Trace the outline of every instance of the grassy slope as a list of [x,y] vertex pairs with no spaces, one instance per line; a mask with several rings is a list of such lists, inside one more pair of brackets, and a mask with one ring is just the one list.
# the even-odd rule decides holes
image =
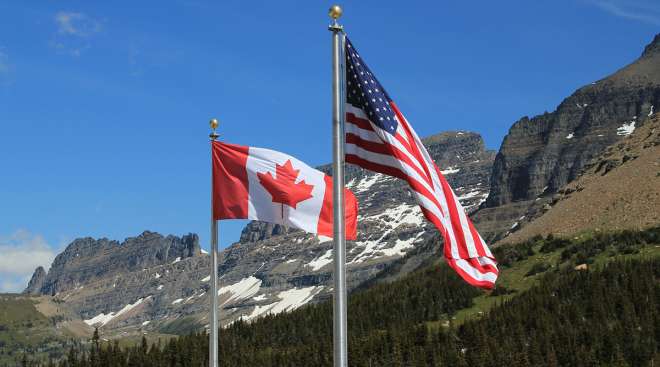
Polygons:
[[[469,319],[477,318],[484,314],[491,308],[512,298],[536,284],[544,272],[535,275],[525,276],[535,264],[542,263],[551,264],[554,268],[558,265],[563,267],[576,265],[575,258],[562,261],[561,255],[563,248],[547,253],[541,253],[542,242],[533,245],[534,255],[517,262],[510,267],[502,267],[498,281],[498,287],[503,287],[513,292],[509,294],[494,295],[490,294],[484,294],[475,298],[473,307],[458,311],[452,320],[454,324],[460,324]],[[598,254],[589,259],[589,267],[600,267],[610,261],[625,259],[644,259],[660,257],[660,244],[647,244],[639,246],[637,253],[624,254],[612,248]],[[574,241],[579,244],[593,238],[591,234],[585,234],[579,237],[575,237]],[[428,325],[435,327],[440,322],[432,322]]]
[[53,321],[38,311],[36,307],[38,302],[35,298],[11,294],[2,294],[0,298],[0,363],[16,360],[24,351],[31,354],[46,354],[52,348],[59,344],[60,335],[55,330]]

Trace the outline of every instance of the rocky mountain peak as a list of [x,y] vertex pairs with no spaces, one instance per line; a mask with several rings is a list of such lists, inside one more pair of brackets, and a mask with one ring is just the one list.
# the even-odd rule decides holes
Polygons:
[[38,266],[35,270],[29,282],[27,288],[23,292],[23,294],[29,294],[31,295],[38,294],[43,284],[47,274],[45,270],[42,266]]
[[130,237],[121,242],[109,240],[107,238],[95,239],[89,237],[79,238],[70,243],[63,252],[56,257],[39,290],[40,294],[53,294],[78,287],[93,279],[104,276],[139,270],[176,261],[190,257],[201,256],[201,251],[198,235],[190,233],[181,237],[170,235],[166,237],[154,232],[146,231],[135,237]]
[[489,197],[475,219],[478,229],[488,228],[486,240],[495,240],[508,233],[512,227],[517,225],[520,218],[528,217],[565,185],[574,180],[582,173],[586,165],[602,153],[604,149],[626,138],[637,128],[642,127],[660,105],[660,36],[659,34],[645,50],[642,57],[608,76],[582,87],[561,102],[555,111],[530,118],[524,117],[514,123],[505,138],[496,157],[491,178]]
[[646,46],[641,56],[643,58],[650,57],[654,55],[660,55],[660,33],[656,35],[655,36],[652,42]]

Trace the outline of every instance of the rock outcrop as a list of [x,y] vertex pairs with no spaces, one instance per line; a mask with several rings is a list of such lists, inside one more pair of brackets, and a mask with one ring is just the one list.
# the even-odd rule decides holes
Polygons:
[[23,294],[35,295],[40,294],[41,287],[42,287],[45,280],[47,274],[43,267],[39,265],[35,270],[26,288],[23,292]]
[[97,279],[137,271],[176,260],[201,255],[198,236],[194,234],[189,234],[182,237],[170,236],[164,237],[157,233],[146,231],[139,236],[128,238],[122,243],[106,239],[94,239],[89,237],[77,239],[67,246],[65,250],[56,257],[40,289],[40,294],[55,295],[60,292],[74,289]]
[[486,239],[496,239],[502,236],[516,219],[530,210],[538,210],[534,207],[539,198],[551,196],[563,186],[577,178],[587,164],[603,152],[605,148],[617,142],[645,123],[651,113],[660,106],[660,34],[647,47],[639,59],[610,76],[579,89],[559,105],[555,111],[531,118],[523,117],[512,126],[506,136],[496,157],[490,182],[490,194],[477,217],[477,223],[486,229]]
[[628,137],[607,148],[601,155],[585,166],[585,172],[577,179],[558,190],[539,218],[530,218],[531,222],[500,241],[504,243],[513,243],[525,240],[537,235],[547,235],[572,236],[584,231],[639,230],[660,224],[660,155],[660,114],[655,113],[645,124]]

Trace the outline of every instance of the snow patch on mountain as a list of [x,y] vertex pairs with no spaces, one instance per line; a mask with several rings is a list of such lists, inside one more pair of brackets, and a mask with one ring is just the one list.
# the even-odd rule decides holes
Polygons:
[[441,172],[443,175],[447,175],[456,173],[460,171],[460,169],[458,168],[451,167],[447,167],[447,169],[443,170],[441,170]]
[[218,290],[218,295],[229,293],[229,298],[223,303],[229,303],[250,298],[257,294],[262,282],[263,281],[253,276],[249,276],[251,277],[245,278],[238,282],[228,286],[223,287]]
[[275,314],[292,311],[306,304],[325,287],[319,286],[311,286],[313,287],[296,288],[280,292],[276,296],[279,300],[279,301],[263,306],[256,306],[252,313],[245,318],[246,320],[250,320],[266,314]]
[[130,311],[142,303],[142,302],[150,297],[145,298],[141,298],[132,304],[127,305],[117,312],[111,312],[107,314],[102,313],[90,319],[83,320],[85,323],[91,326],[98,325],[103,326],[121,315],[126,313]]
[[372,186],[378,182],[389,178],[389,177],[379,173],[375,173],[375,174],[367,176],[361,179],[354,179],[350,181],[347,185],[348,188],[357,193],[367,191]]
[[311,271],[317,271],[324,267],[326,265],[330,263],[332,263],[332,249],[326,251],[323,255],[315,259],[307,264],[305,264],[313,270]]
[[634,120],[627,123],[623,123],[622,127],[617,128],[617,135],[621,136],[625,136],[629,135],[633,133],[635,129],[635,124],[636,122]]

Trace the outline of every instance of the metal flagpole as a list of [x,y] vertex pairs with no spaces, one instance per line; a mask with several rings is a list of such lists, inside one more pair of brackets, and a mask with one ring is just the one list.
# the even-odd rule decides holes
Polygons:
[[[209,325],[210,329],[209,352],[209,367],[218,367],[218,305],[218,297],[217,293],[218,279],[217,273],[218,265],[218,224],[214,217],[214,182],[212,173],[211,184],[211,273],[211,288],[209,292],[210,300],[210,320]],[[219,123],[217,119],[211,119],[210,124],[212,131],[209,136],[211,141],[211,172],[213,172],[213,143],[219,136],[216,132]]]
[[342,26],[337,23],[337,19],[342,15],[342,9],[334,4],[330,9],[329,14],[333,21],[329,28],[332,33],[332,54],[333,106],[332,110],[333,142],[333,206],[334,278],[333,323],[334,367],[347,367],[347,300],[345,266],[346,253],[344,203],[344,115],[343,111],[344,95],[344,52],[345,36]]

